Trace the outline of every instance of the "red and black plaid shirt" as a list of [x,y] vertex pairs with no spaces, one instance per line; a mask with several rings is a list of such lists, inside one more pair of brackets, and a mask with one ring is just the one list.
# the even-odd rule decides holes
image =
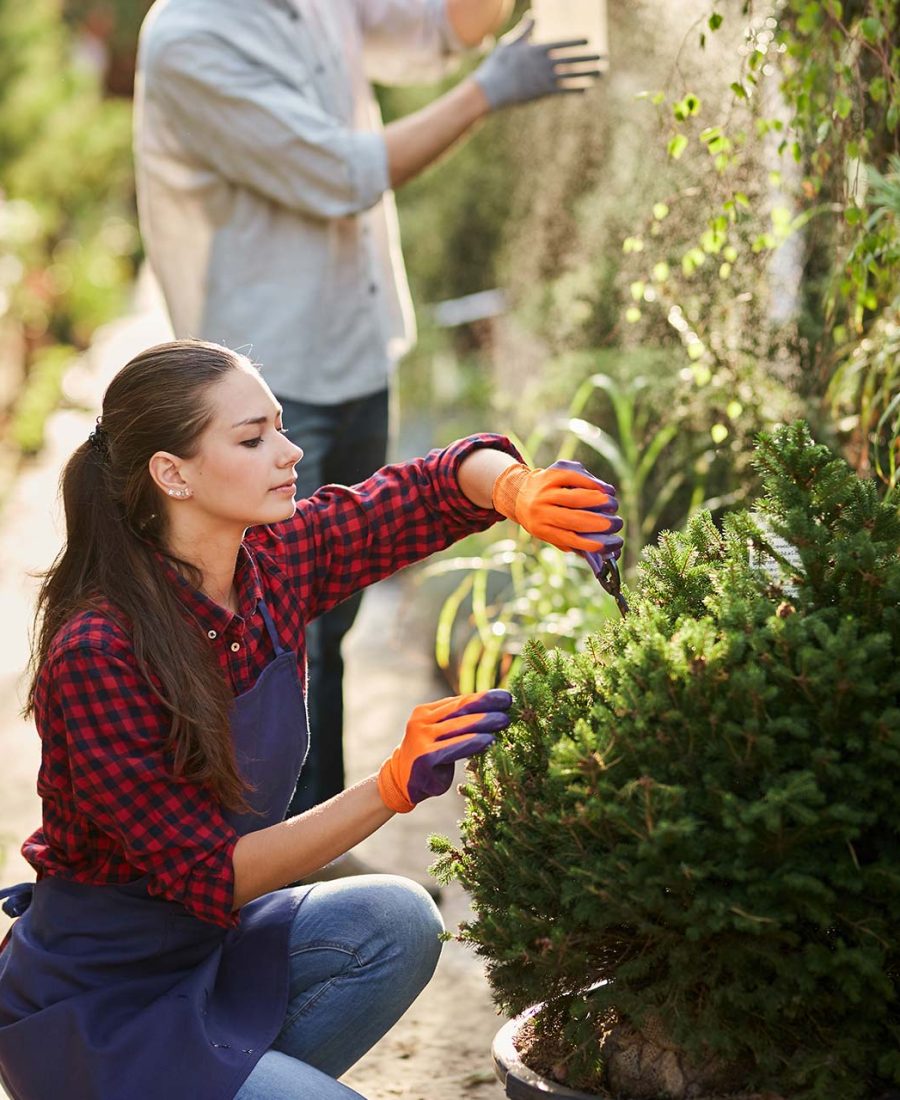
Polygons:
[[[43,801],[42,827],[25,842],[22,853],[37,872],[92,884],[125,883],[147,874],[150,892],[179,902],[199,918],[227,927],[234,923],[232,854],[238,836],[222,815],[220,805],[205,787],[174,778],[165,744],[171,720],[138,668],[129,634],[115,615],[94,611],[77,614],[57,635],[38,677],[35,712],[43,749],[37,789]],[[256,603],[263,596],[272,614],[282,644],[295,650],[302,675],[305,670],[304,625],[356,591],[498,520],[495,512],[474,506],[459,490],[456,473],[460,461],[478,447],[492,447],[519,456],[504,437],[480,435],[459,441],[425,458],[387,467],[355,487],[328,486],[298,504],[294,518],[279,525],[249,529],[235,571],[240,612],[233,614],[191,586],[161,557],[167,575],[216,651],[222,670],[236,695],[250,689],[274,654]]]

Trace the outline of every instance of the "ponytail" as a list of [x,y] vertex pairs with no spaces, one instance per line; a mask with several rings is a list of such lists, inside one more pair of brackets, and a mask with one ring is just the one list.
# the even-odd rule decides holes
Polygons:
[[[103,414],[90,438],[71,455],[61,478],[66,536],[64,546],[43,578],[37,602],[31,659],[31,679],[24,713],[34,713],[38,681],[55,635],[76,613],[98,607],[120,614],[130,635],[140,671],[171,718],[166,745],[172,756],[174,774],[208,787],[226,808],[245,811],[244,785],[236,765],[230,727],[232,694],[205,636],[190,618],[158,561],[165,551],[165,512],[147,464],[158,449],[190,458],[211,415],[208,389],[238,364],[238,357],[228,349],[198,341],[178,341],[147,350],[123,368],[106,391]],[[187,562],[169,559],[198,588],[202,580],[198,570]]]

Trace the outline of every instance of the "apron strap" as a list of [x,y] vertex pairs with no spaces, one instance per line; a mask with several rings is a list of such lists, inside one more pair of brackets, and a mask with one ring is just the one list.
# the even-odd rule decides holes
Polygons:
[[12,918],[16,918],[24,914],[31,905],[35,883],[29,882],[2,889],[0,889],[0,899],[4,899],[2,909],[5,914]]
[[285,647],[281,646],[273,620],[264,600],[260,598],[257,605],[258,609],[262,615],[271,641],[277,655],[280,656],[289,650]]

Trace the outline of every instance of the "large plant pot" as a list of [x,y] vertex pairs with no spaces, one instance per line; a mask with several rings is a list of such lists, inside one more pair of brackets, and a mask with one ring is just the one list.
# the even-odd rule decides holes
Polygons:
[[492,1058],[497,1077],[505,1089],[505,1096],[511,1100],[544,1100],[548,1097],[557,1097],[563,1100],[597,1100],[598,1094],[574,1090],[538,1074],[523,1063],[514,1044],[514,1037],[519,1027],[539,1010],[541,1006],[537,1004],[504,1025],[495,1036],[492,1047]]
[[[497,1033],[492,1045],[492,1057],[496,1075],[503,1086],[508,1100],[545,1100],[549,1097],[556,1097],[560,1100],[605,1100],[611,1095],[607,1092],[599,1093],[587,1092],[570,1088],[552,1079],[541,1076],[523,1062],[515,1046],[514,1039],[521,1026],[544,1007],[538,1004],[531,1007],[517,1017],[507,1022]],[[742,1092],[728,1087],[723,1094],[735,1100],[786,1100],[774,1093]],[[900,1100],[900,1093],[890,1092],[877,1098],[877,1100]],[[715,1089],[713,1095],[721,1095]]]

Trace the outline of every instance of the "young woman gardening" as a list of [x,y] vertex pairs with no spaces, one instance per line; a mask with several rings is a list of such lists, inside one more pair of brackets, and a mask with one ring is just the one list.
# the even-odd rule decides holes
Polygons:
[[334,1100],[358,1095],[335,1080],[396,1022],[429,979],[439,954],[440,915],[421,886],[381,874],[281,890],[351,848],[396,814],[450,788],[455,760],[483,751],[508,721],[509,694],[500,689],[415,707],[401,743],[377,773],[318,808],[283,821],[308,743],[303,681],[305,624],[355,591],[507,515],[533,533],[566,549],[616,553],[621,543],[613,489],[584,472],[528,470],[502,436],[476,435],[415,461],[387,467],[356,487],[326,486],[308,500],[294,500],[294,469],[303,451],[283,434],[279,407],[254,365],[218,345],[183,340],[154,347],[128,363],[109,386],[97,427],[71,457],[62,479],[67,542],[40,590],[29,706],[42,739],[42,825],[22,847],[38,881],[6,891],[5,911],[18,917],[0,957],[0,1077],[14,1100]]

